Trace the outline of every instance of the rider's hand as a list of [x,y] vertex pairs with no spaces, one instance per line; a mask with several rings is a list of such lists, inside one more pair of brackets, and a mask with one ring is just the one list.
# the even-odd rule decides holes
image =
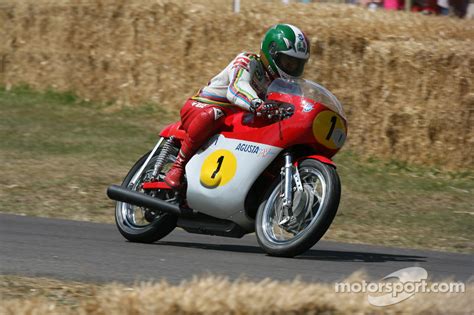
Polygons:
[[261,112],[264,114],[269,114],[273,113],[280,108],[279,107],[277,104],[273,103],[263,103],[257,110],[257,112]]
[[251,104],[249,110],[253,113],[257,113],[259,108],[264,104],[264,101],[259,98],[254,98],[253,100],[252,98]]
[[250,111],[254,113],[258,116],[264,116],[271,115],[274,111],[278,109],[277,105],[273,103],[266,103],[262,100],[258,98],[256,98],[252,100],[252,104],[250,108]]

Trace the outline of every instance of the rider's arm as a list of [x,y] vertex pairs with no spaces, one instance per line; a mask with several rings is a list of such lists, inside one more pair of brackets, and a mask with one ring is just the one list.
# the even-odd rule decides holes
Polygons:
[[250,83],[254,74],[257,60],[246,54],[239,54],[234,60],[231,70],[229,73],[229,79],[230,83],[227,92],[227,99],[232,103],[248,111],[249,111],[253,100],[258,99],[258,95],[252,87]]

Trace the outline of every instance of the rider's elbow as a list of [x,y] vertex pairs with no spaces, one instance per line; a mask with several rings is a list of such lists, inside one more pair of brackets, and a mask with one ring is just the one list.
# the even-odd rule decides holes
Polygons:
[[226,98],[227,96],[228,101],[232,104],[239,105],[239,99],[237,93],[234,91],[229,87],[227,91]]

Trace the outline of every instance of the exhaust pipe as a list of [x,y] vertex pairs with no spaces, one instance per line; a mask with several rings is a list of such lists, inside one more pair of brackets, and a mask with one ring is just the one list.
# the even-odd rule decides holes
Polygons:
[[107,190],[107,196],[111,199],[117,201],[123,202],[137,206],[142,207],[148,208],[154,210],[166,212],[171,214],[178,215],[182,214],[182,213],[178,205],[171,204],[157,198],[152,197],[139,192],[133,191],[117,185],[110,185]]

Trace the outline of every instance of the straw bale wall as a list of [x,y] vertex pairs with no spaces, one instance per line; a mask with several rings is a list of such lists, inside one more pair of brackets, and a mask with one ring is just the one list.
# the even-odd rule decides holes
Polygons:
[[453,169],[474,168],[474,92],[472,88],[474,77],[474,21],[439,17],[428,17],[400,12],[372,12],[352,6],[320,4],[291,4],[287,6],[273,2],[243,0],[241,14],[231,13],[231,1],[111,0],[28,0],[22,1],[0,0],[0,84],[7,87],[25,83],[39,89],[71,90],[86,99],[135,105],[150,101],[169,108],[179,108],[184,101],[219,71],[238,53],[245,50],[258,52],[261,36],[270,25],[280,22],[292,23],[303,29],[311,39],[312,56],[306,70],[306,78],[322,83],[344,102],[349,118],[349,148],[367,156],[374,156]]

